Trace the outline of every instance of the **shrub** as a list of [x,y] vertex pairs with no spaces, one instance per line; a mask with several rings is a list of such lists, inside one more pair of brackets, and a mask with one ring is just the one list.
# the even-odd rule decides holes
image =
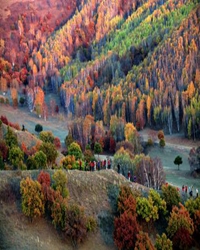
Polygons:
[[40,124],[36,124],[35,127],[35,131],[39,133],[42,131],[43,131],[43,126]]
[[28,178],[22,180],[20,183],[20,192],[22,196],[22,210],[24,214],[30,218],[30,219],[32,223],[33,218],[39,217],[44,214],[44,197],[41,188],[41,184],[37,181],[33,181],[30,177],[26,177]]
[[64,231],[66,236],[70,238],[73,246],[74,247],[76,248],[78,243],[79,243],[83,242],[86,238],[87,232],[87,221],[83,207],[74,204],[67,206],[66,218]]
[[156,237],[156,241],[155,246],[157,250],[173,250],[173,245],[171,240],[167,238],[166,234],[164,233],[163,232],[162,236],[159,236],[157,233]]

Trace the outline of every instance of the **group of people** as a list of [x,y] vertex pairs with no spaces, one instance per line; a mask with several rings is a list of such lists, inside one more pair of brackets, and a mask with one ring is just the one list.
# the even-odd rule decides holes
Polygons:
[[[111,167],[112,163],[110,158],[107,158],[107,159],[95,161],[90,161],[88,165],[89,166],[85,165],[85,171],[93,171],[107,169],[111,169]],[[80,160],[79,162],[80,170],[82,169],[82,164]]]
[[[182,192],[187,194],[188,193],[190,197],[193,197],[193,186],[192,186],[188,188],[187,185],[183,185],[182,188]],[[198,197],[198,188],[196,188],[195,192],[196,190],[196,197]]]

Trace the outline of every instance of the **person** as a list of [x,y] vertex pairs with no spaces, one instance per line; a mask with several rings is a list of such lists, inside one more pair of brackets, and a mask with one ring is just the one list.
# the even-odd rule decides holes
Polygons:
[[198,197],[198,188],[196,188],[196,197]]
[[25,131],[25,127],[26,126],[22,125],[22,131]]
[[96,171],[96,161],[94,161],[94,171]]
[[119,175],[120,173],[120,166],[119,162],[117,166],[118,172]]
[[98,171],[100,171],[100,166],[101,164],[99,160],[98,159],[97,166]]
[[111,167],[111,162],[109,158],[108,160],[108,169],[112,168]]
[[185,192],[187,195],[187,186],[185,186]]
[[182,192],[184,192],[184,188],[185,188],[183,184],[182,188]]
[[130,182],[130,178],[131,176],[130,171],[128,171],[128,179]]
[[133,178],[133,182],[136,182],[137,178],[135,175]]

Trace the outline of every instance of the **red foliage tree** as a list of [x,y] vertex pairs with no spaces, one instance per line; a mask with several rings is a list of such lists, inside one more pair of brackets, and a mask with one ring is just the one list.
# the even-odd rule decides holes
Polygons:
[[133,216],[132,214],[125,211],[124,213],[119,216],[121,217],[115,218],[114,225],[114,241],[118,249],[124,249],[128,250],[130,249],[134,249],[137,237],[136,237],[139,232],[140,228],[140,227],[136,219],[136,216]]
[[179,228],[174,236],[172,240],[173,242],[173,246],[176,247],[176,248],[181,250],[182,249],[190,249],[193,244],[193,240],[189,231],[185,228]]
[[6,160],[8,156],[8,154],[9,148],[7,146],[5,141],[4,140],[0,140],[0,155],[2,155],[4,161],[5,160]]

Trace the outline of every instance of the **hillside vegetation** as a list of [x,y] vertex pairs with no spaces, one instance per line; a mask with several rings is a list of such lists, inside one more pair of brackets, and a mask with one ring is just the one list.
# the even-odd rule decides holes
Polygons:
[[[1,91],[6,92],[10,87],[13,105],[17,107],[19,97],[25,94],[27,107],[46,119],[50,113],[45,101],[45,94],[47,89],[58,93],[61,102],[70,120],[91,115],[95,121],[102,121],[104,126],[110,127],[112,118],[116,116],[126,122],[132,122],[138,129],[142,129],[146,126],[158,129],[163,129],[170,134],[177,132],[184,131],[186,137],[196,139],[200,138],[199,117],[199,82],[200,72],[199,49],[200,45],[199,36],[199,23],[200,7],[197,0],[172,0],[168,1],[152,0],[134,1],[129,0],[109,1],[90,0],[73,2],[62,1],[56,4],[52,1],[44,2],[42,6],[36,1],[34,5],[25,3],[9,5],[11,16],[4,17],[2,24],[0,59],[1,77]],[[59,110],[52,99],[51,109]],[[21,11],[26,6],[26,13]],[[55,10],[55,16],[50,12]],[[51,9],[46,13],[47,7]],[[16,13],[12,12],[16,7]]]

